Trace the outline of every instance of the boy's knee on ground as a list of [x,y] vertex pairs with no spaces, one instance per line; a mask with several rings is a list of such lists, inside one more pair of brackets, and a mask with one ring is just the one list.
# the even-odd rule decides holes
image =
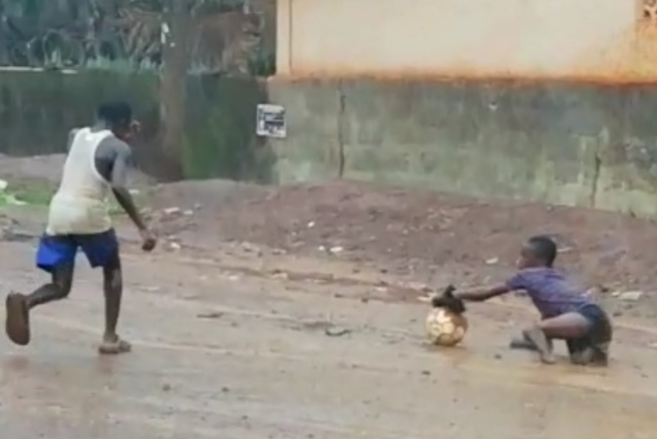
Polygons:
[[589,348],[585,348],[585,349],[578,351],[570,353],[570,359],[573,364],[580,365],[587,365],[592,363],[594,359],[594,353],[593,349]]
[[608,366],[608,358],[606,354],[592,347],[590,347],[583,350],[576,352],[570,353],[570,359],[573,364],[584,366],[590,365],[599,366]]

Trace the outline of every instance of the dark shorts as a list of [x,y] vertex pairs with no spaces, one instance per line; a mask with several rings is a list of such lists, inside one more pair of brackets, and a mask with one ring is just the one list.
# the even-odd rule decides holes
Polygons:
[[115,231],[112,229],[106,232],[95,234],[61,235],[44,235],[40,240],[36,258],[36,266],[48,272],[51,272],[58,267],[74,264],[78,249],[81,249],[87,258],[92,268],[103,267],[108,265],[114,261],[119,251],[119,243]]
[[566,340],[567,347],[571,355],[577,353],[582,352],[589,348],[593,349],[601,354],[607,354],[609,344],[612,338],[612,329],[610,320],[607,314],[600,306],[593,304],[586,304],[575,311],[585,317],[590,322],[590,328],[587,334],[582,338]]

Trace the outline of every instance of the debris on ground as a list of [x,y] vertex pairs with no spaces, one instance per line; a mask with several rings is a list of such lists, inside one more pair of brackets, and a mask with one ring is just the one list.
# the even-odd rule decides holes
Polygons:
[[202,313],[197,315],[197,318],[202,319],[218,319],[222,317],[223,317],[224,313],[222,312],[210,312],[206,313]]
[[326,336],[333,337],[339,337],[350,334],[352,332],[350,329],[337,327],[331,326],[333,327],[326,328],[324,332]]
[[[645,292],[639,291],[629,291],[625,292],[618,292],[616,297],[618,297],[621,301],[630,302],[634,302],[639,300],[643,297],[644,293]],[[612,294],[616,296],[616,293]]]
[[[193,226],[203,240],[188,245],[212,247],[227,241],[240,242],[296,253],[317,254],[317,250],[339,256],[345,262],[355,262],[394,274],[428,277],[447,274],[462,283],[481,284],[485,277],[494,280],[514,269],[519,246],[527,237],[537,233],[549,233],[557,239],[561,249],[559,263],[589,284],[614,284],[637,290],[652,286],[657,257],[650,243],[657,241],[657,230],[652,223],[614,213],[554,206],[550,207],[537,203],[493,202],[443,193],[384,188],[361,183],[341,182],[317,186],[304,185],[270,187],[214,181],[162,184],[154,192],[150,201],[158,209],[194,210],[194,224],[184,215],[173,215],[162,225],[173,233],[181,233]],[[203,210],[197,212],[194,205],[204,205]],[[494,255],[485,255],[493,249]]]

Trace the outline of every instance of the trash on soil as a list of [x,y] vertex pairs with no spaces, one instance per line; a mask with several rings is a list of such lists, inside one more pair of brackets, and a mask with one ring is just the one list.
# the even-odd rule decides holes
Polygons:
[[275,270],[271,275],[272,278],[277,279],[287,280],[289,278],[289,274],[286,272]]
[[197,315],[197,318],[204,319],[216,319],[220,318],[225,314],[222,312],[209,312],[207,313],[202,313]]
[[248,242],[243,242],[239,244],[241,248],[244,252],[254,253],[258,253],[262,250],[256,245]]
[[181,209],[178,207],[172,207],[168,208],[165,208],[163,212],[168,215],[172,215],[180,213]]
[[352,332],[350,329],[331,326],[331,327],[326,328],[324,332],[326,336],[333,337],[340,337],[351,333]]
[[417,290],[427,293],[431,293],[435,290],[426,284],[419,282],[411,282],[407,284],[408,289]]
[[631,302],[638,301],[644,294],[644,292],[640,291],[630,291],[626,292],[618,292],[618,294],[614,293],[613,295],[614,297],[618,297],[621,301],[626,301]]

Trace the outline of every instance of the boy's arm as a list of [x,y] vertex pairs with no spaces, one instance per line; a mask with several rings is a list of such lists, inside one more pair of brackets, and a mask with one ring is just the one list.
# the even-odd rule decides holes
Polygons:
[[127,184],[128,170],[130,166],[132,154],[130,147],[117,139],[116,142],[122,145],[116,145],[116,153],[112,168],[111,181],[111,187],[117,201],[128,215],[140,232],[146,231],[147,227],[144,222],[135,204],[132,196],[127,188]]
[[455,295],[458,299],[465,301],[478,302],[485,301],[491,298],[513,291],[526,289],[527,283],[524,271],[520,271],[516,273],[505,282],[495,286],[483,289],[479,289],[471,291],[456,292]]
[[473,290],[469,291],[457,292],[454,293],[454,296],[458,299],[465,301],[474,302],[481,302],[500,295],[505,294],[513,290],[507,283],[503,284],[497,285],[489,288]]

